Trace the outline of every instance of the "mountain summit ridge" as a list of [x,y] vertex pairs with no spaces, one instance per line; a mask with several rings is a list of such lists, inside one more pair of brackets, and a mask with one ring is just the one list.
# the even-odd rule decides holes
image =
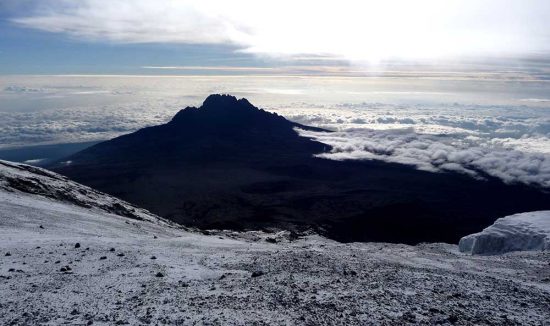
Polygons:
[[229,94],[210,94],[203,102],[202,107],[207,108],[211,107],[211,108],[234,107],[238,106],[239,107],[247,108],[252,109],[256,109],[256,107],[249,102],[246,98],[237,99],[236,97]]
[[246,126],[247,124],[254,123],[264,127],[269,126],[282,128],[286,127],[297,128],[313,131],[321,131],[330,132],[327,130],[320,128],[303,125],[288,120],[276,113],[269,112],[257,107],[252,104],[245,98],[238,99],[234,96],[226,94],[210,94],[204,101],[200,107],[186,107],[175,114],[168,124],[173,126],[175,125],[201,122],[208,123],[213,123],[220,126],[226,126],[230,125],[237,126]]

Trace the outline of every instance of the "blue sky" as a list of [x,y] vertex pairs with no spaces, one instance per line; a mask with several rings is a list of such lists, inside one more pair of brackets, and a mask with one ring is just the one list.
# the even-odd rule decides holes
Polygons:
[[101,74],[146,74],[151,73],[162,74],[163,71],[140,68],[144,66],[198,66],[207,65],[250,66],[263,65],[262,61],[250,54],[235,53],[234,46],[227,45],[197,44],[132,44],[84,40],[78,40],[63,34],[51,33],[18,27],[4,18],[0,23],[0,74],[84,74],[88,73]]
[[[137,43],[115,42],[109,40],[81,38],[63,33],[54,33],[22,26],[12,20],[33,13],[39,6],[40,1],[14,0],[0,0],[0,74],[158,74],[169,73],[169,71],[144,69],[143,66],[202,66],[206,65],[241,66],[262,66],[267,63],[251,54],[236,53],[234,44],[192,44],[168,42],[162,43]],[[56,1],[51,1],[53,9]]]
[[445,67],[450,63],[505,59],[523,60],[527,58],[548,59],[550,51],[550,2],[543,0],[485,0],[453,0],[323,1],[280,1],[158,0],[0,0],[0,74],[210,74],[267,73],[263,70],[195,69],[189,67],[292,67],[269,72],[275,73],[303,72],[303,67],[319,66],[315,74],[335,71],[324,67],[353,67],[353,71],[387,69],[396,62],[407,62],[410,67],[418,64]]

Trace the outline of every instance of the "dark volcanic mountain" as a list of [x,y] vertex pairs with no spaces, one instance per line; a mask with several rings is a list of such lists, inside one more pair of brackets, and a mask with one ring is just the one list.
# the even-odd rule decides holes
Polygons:
[[[168,124],[141,129],[134,133],[116,138],[110,141],[98,144],[76,154],[68,159],[72,161],[71,168],[84,165],[94,168],[96,164],[121,164],[125,169],[127,165],[143,167],[179,167],[188,163],[208,164],[214,162],[256,162],[260,164],[266,160],[285,160],[295,156],[306,157],[329,148],[329,146],[298,136],[293,128],[299,128],[317,131],[323,131],[322,129],[300,125],[289,121],[279,115],[256,108],[245,99],[238,100],[234,97],[227,95],[210,95],[200,108],[189,107],[178,112]],[[121,173],[127,169],[117,171]]]
[[210,95],[200,108],[189,107],[180,111],[168,124],[146,128],[93,146],[66,159],[71,164],[57,163],[50,168],[77,181],[113,195],[180,223],[203,228],[228,228],[232,229],[283,228],[299,231],[312,228],[334,239],[344,241],[380,241],[414,243],[424,241],[457,242],[461,236],[479,231],[499,217],[525,211],[550,209],[550,194],[524,185],[507,185],[496,179],[478,180],[457,173],[433,173],[420,171],[408,166],[371,161],[334,161],[316,158],[314,154],[329,150],[329,146],[298,135],[295,128],[326,132],[321,129],[300,125],[255,107],[246,100],[226,95]]

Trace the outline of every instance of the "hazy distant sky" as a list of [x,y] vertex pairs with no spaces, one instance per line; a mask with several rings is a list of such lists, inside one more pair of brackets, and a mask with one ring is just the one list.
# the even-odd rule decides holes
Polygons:
[[[456,62],[502,59],[522,60],[536,58],[543,61],[550,57],[550,0],[396,0],[374,1],[329,0],[325,1],[269,0],[262,1],[182,0],[0,0],[0,73],[8,74],[29,73],[143,73],[147,72],[210,73],[287,73],[313,65],[322,74],[324,67],[347,66],[369,69],[397,62],[428,63],[435,66]],[[281,69],[276,71],[263,70],[256,67]],[[255,67],[254,69],[232,68],[237,67]]]

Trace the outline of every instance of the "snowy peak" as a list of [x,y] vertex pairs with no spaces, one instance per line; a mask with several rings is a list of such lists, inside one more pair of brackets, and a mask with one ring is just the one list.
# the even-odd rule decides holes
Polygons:
[[11,193],[18,193],[49,198],[55,201],[75,205],[89,209],[117,215],[136,220],[141,220],[148,221],[160,224],[168,224],[168,222],[151,213],[146,210],[139,208],[119,199],[72,181],[65,177],[47,170],[23,164],[0,160],[0,191]]

